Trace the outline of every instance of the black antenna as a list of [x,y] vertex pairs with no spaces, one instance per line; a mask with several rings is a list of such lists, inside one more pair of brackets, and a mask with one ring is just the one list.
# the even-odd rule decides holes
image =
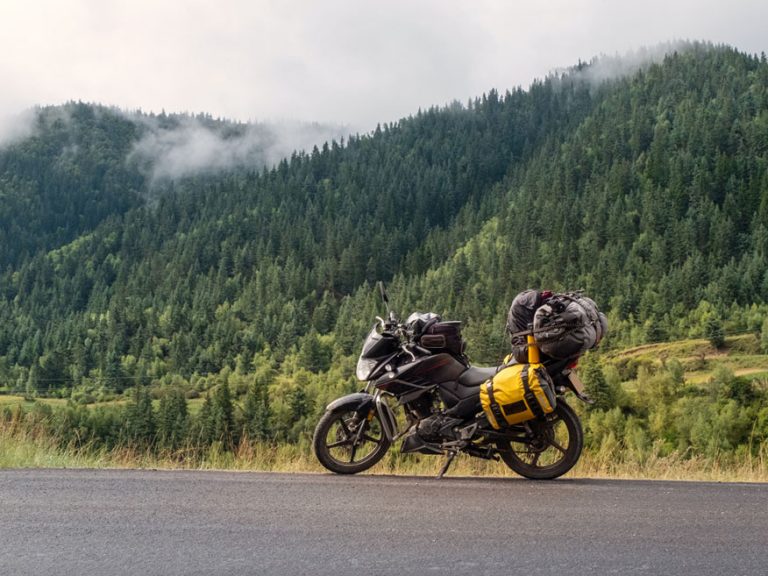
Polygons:
[[381,296],[386,306],[388,314],[390,312],[388,295],[387,294],[383,281],[379,281],[378,283]]

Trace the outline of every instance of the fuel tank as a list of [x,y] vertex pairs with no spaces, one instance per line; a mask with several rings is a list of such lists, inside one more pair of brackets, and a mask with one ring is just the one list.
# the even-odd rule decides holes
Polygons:
[[436,385],[446,382],[455,382],[466,369],[466,366],[447,353],[442,353],[421,358],[399,367],[395,370],[385,374],[374,382],[375,387],[399,397],[407,393],[430,389]]

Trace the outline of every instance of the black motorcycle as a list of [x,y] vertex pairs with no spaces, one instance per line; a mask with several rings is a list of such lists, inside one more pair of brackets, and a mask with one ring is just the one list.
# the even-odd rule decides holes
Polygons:
[[[472,367],[465,354],[459,322],[444,322],[434,313],[414,313],[402,324],[390,308],[385,289],[380,284],[381,294],[387,307],[387,320],[377,317],[377,321],[365,340],[357,366],[357,378],[367,383],[363,391],[347,395],[331,402],[315,428],[313,446],[317,458],[326,469],[339,474],[353,474],[369,469],[381,460],[394,441],[402,440],[400,452],[445,455],[446,459],[438,477],[442,477],[458,453],[490,460],[501,460],[515,472],[530,479],[552,479],[563,475],[577,463],[583,447],[583,434],[581,424],[576,414],[562,397],[570,389],[580,399],[589,402],[574,369],[577,358],[543,361],[552,380],[557,398],[555,410],[547,415],[515,425],[494,429],[482,409],[479,397],[480,386],[504,367]],[[395,413],[398,408],[403,408],[405,419],[399,426]]]

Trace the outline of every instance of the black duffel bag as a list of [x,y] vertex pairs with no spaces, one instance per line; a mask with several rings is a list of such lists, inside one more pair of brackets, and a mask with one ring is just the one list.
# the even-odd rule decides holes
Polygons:
[[576,357],[597,346],[607,332],[607,320],[604,314],[599,311],[594,301],[579,293],[564,293],[553,295],[535,311],[533,322],[534,337],[541,352],[552,358],[561,359]]

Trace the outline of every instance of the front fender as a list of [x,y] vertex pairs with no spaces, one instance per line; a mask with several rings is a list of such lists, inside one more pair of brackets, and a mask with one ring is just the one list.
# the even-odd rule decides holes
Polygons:
[[380,419],[383,432],[389,441],[393,441],[397,433],[397,424],[395,416],[392,410],[380,396],[376,397],[368,393],[359,392],[347,395],[337,399],[332,402],[326,407],[326,411],[332,411],[342,408],[353,411],[357,413],[368,413],[374,407]]
[[370,393],[358,392],[341,397],[333,401],[326,407],[326,411],[332,411],[338,408],[343,407],[353,410],[356,412],[361,412],[369,409],[374,402],[374,397]]

